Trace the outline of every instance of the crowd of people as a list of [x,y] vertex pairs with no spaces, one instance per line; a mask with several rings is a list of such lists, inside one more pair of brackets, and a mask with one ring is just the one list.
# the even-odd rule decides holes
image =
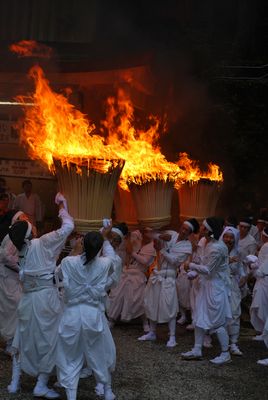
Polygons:
[[[20,388],[21,370],[37,379],[33,392],[34,396],[52,399],[60,397],[57,390],[48,386],[49,376],[57,374],[57,386],[65,388],[67,400],[76,400],[79,379],[93,374],[96,381],[96,394],[107,400],[115,399],[111,378],[116,362],[116,351],[112,333],[113,326],[120,320],[126,322],[138,318],[141,322],[141,336],[137,339],[141,342],[157,340],[157,324],[168,323],[169,332],[166,347],[171,348],[176,347],[176,324],[185,325],[187,330],[194,330],[194,344],[192,349],[181,354],[183,360],[201,360],[203,347],[211,347],[211,335],[216,333],[221,349],[220,355],[209,361],[217,365],[229,363],[233,356],[243,356],[239,346],[241,303],[245,297],[251,294],[250,320],[256,332],[255,340],[263,340],[268,347],[268,217],[264,214],[260,216],[255,227],[251,217],[233,218],[207,217],[200,225],[194,217],[183,221],[178,232],[171,230],[156,230],[146,227],[130,231],[125,223],[113,225],[111,220],[103,219],[103,227],[98,231],[81,235],[74,232],[73,218],[69,215],[67,201],[60,192],[54,200],[58,206],[61,225],[57,230],[37,236],[36,221],[29,212],[23,210],[23,201],[18,200],[16,209],[9,210],[5,191],[0,196],[0,335],[6,342],[6,352],[12,356],[12,378],[7,390],[15,394]],[[257,362],[262,365],[268,365],[268,358]],[[66,242],[70,247],[70,253],[66,255]]]

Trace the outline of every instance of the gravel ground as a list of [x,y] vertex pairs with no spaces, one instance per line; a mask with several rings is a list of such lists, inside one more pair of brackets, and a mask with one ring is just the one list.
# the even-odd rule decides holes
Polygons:
[[[167,338],[167,328],[164,324],[157,329],[158,338],[156,342],[138,342],[137,338],[142,332],[139,324],[116,326],[113,330],[114,337],[117,348],[117,364],[113,379],[113,388],[118,400],[156,400],[160,399],[201,400],[228,400],[232,399],[241,400],[268,399],[268,381],[267,376],[268,368],[257,365],[256,359],[268,357],[268,353],[263,342],[255,342],[251,340],[255,332],[246,325],[241,330],[240,347],[244,354],[244,357],[233,357],[232,363],[224,366],[213,366],[208,360],[219,353],[218,341],[213,337],[213,348],[204,351],[204,359],[200,361],[183,361],[180,357],[181,352],[189,350],[193,343],[193,333],[189,333],[183,328],[177,328],[177,339],[178,345],[172,349],[167,349],[165,345]],[[9,395],[6,390],[11,374],[11,359],[0,351],[0,400],[32,399],[32,391],[34,384],[34,379],[25,375],[22,376],[22,391],[16,395]],[[80,381],[78,396],[78,400],[93,400],[97,399],[94,393],[95,380],[91,377]],[[61,390],[62,398],[65,398],[63,389]]]

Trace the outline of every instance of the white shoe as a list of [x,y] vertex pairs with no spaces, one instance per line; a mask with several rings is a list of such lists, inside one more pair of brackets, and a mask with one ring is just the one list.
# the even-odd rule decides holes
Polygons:
[[263,335],[261,334],[262,335],[257,335],[252,338],[252,340],[257,341],[263,341],[264,339],[263,340]]
[[166,347],[172,348],[176,346],[177,345],[175,336],[170,336],[170,337],[166,345]]
[[193,324],[189,324],[186,326],[186,330],[191,331],[193,331],[195,328]]
[[97,383],[96,387],[95,388],[95,392],[97,396],[103,397],[104,395],[104,385],[101,383]]
[[13,394],[15,394],[19,392],[20,390],[20,383],[18,382],[14,382],[13,379],[9,385],[8,385],[7,389],[8,393]]
[[235,344],[231,344],[230,347],[230,353],[233,355],[240,356],[244,355],[243,354],[240,350],[238,346]]
[[7,389],[9,393],[17,393],[20,389],[20,377],[21,373],[20,362],[16,357],[15,354],[12,359],[12,378],[11,382],[8,386]]
[[80,373],[80,378],[82,379],[87,378],[91,376],[92,376],[92,369],[88,367],[86,367],[82,369]]
[[183,316],[181,316],[177,321],[178,324],[180,325],[184,325],[186,322],[186,318]]
[[111,387],[107,385],[107,387],[105,384],[104,389],[104,399],[107,400],[115,400],[116,396],[115,395],[112,391]]
[[203,346],[206,348],[211,348],[213,347],[212,343],[212,339],[210,335],[205,335],[204,338],[203,342]]
[[221,365],[226,363],[230,363],[232,361],[231,358],[229,351],[225,352],[223,352],[218,356],[211,360],[209,361],[212,363],[216,365]]
[[181,353],[181,357],[185,360],[198,360],[202,359],[202,353],[200,348],[200,350],[193,348],[192,350],[185,353]]
[[138,338],[139,341],[152,341],[156,340],[156,335],[155,333],[150,331],[151,332],[149,332],[146,334]]
[[264,366],[268,366],[268,358],[264,359],[261,359],[257,361],[257,364]]
[[60,394],[55,391],[52,389],[50,389],[46,386],[41,387],[41,385],[40,384],[38,388],[36,384],[36,387],[34,388],[33,395],[35,397],[42,397],[48,399],[56,399],[60,397]]

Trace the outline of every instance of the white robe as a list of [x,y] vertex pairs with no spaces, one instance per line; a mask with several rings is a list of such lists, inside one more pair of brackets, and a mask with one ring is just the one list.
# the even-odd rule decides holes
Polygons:
[[114,341],[111,335],[105,315],[103,311],[103,299],[106,295],[105,289],[109,273],[112,267],[112,260],[107,257],[96,257],[89,263],[85,265],[83,256],[73,256],[64,258],[61,264],[61,269],[63,276],[65,307],[58,330],[59,334],[57,346],[57,353],[56,362],[59,382],[66,388],[74,389],[78,386],[79,376],[85,360],[92,369],[98,382],[105,384],[110,382],[110,373],[114,370],[116,358]]
[[261,248],[258,257],[259,267],[254,274],[256,278],[256,282],[253,291],[253,298],[250,310],[251,323],[256,331],[262,332],[268,316],[268,243],[265,243]]
[[34,225],[36,225],[36,222],[39,222],[43,220],[43,206],[39,197],[37,193],[31,193],[29,197],[27,197],[25,193],[21,193],[15,198],[13,206],[14,209],[17,210],[23,211],[28,217],[30,222]]
[[62,311],[62,302],[59,298],[58,290],[53,283],[53,276],[56,266],[56,261],[64,245],[67,238],[74,228],[73,220],[65,209],[61,209],[59,215],[62,219],[62,225],[60,229],[46,234],[39,238],[31,240],[24,250],[24,258],[20,264],[20,274],[22,278],[23,288],[23,294],[18,307],[18,323],[14,340],[12,346],[20,352],[22,370],[35,377],[41,373],[51,373],[55,365],[55,351],[58,332],[58,327]]
[[9,340],[13,338],[15,333],[17,322],[17,308],[22,295],[22,289],[18,271],[19,252],[10,239],[9,235],[6,235],[1,244],[0,249],[0,334],[4,339]]
[[[172,240],[167,243],[165,248],[160,251],[157,267],[153,271],[146,286],[144,302],[145,314],[151,320],[160,323],[168,322],[174,318],[175,318],[179,310],[176,281],[177,270],[181,263],[185,261],[192,252],[192,246],[189,240],[176,241]],[[176,237],[178,238],[178,233]]]
[[117,286],[113,289],[111,291],[109,295],[109,302],[108,315],[110,319],[115,320],[120,319],[124,321],[129,321],[144,315],[144,293],[146,285],[146,279],[145,272],[152,263],[155,256],[155,250],[152,242],[141,247],[137,253],[133,253],[129,264],[125,269]]
[[241,257],[241,261],[244,262],[247,255],[255,255],[257,250],[257,243],[255,239],[249,234],[244,238],[243,239],[239,239],[238,245],[238,249]]
[[229,300],[230,286],[230,278],[228,264],[228,250],[226,246],[223,242],[212,239],[205,247],[202,263],[203,265],[200,264],[190,263],[190,269],[197,271],[200,275],[200,288],[197,294],[196,302],[195,325],[203,329],[212,331],[227,324],[232,318],[231,308]]

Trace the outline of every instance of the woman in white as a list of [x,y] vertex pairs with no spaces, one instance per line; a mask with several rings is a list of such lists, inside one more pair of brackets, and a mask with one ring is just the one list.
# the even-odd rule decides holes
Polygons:
[[[10,355],[11,349],[11,344],[15,333],[17,321],[17,309],[22,293],[22,289],[19,277],[19,269],[18,265],[19,261],[19,252],[18,250],[10,239],[8,233],[3,240],[0,247],[0,336],[7,341],[6,353]],[[27,216],[22,211],[18,211],[13,217],[11,223],[12,226],[16,221],[28,220]]]
[[11,239],[20,252],[21,259],[19,265],[23,290],[23,294],[18,307],[18,323],[12,346],[16,353],[13,357],[13,366],[12,381],[8,388],[10,392],[16,392],[19,387],[20,368],[29,375],[39,377],[33,392],[34,396],[52,399],[60,396],[47,386],[49,377],[55,366],[55,352],[58,333],[58,328],[62,311],[62,303],[59,298],[58,290],[53,281],[57,259],[64,245],[67,238],[74,228],[73,220],[65,209],[66,201],[62,195],[58,194],[55,201],[59,206],[59,216],[62,220],[62,226],[58,230],[48,233],[37,239],[30,240],[32,227],[30,223],[23,221],[18,222],[11,227],[9,234]]
[[114,322],[119,319],[123,321],[129,321],[136,318],[144,316],[144,292],[146,285],[146,278],[145,273],[154,260],[156,254],[153,245],[152,234],[152,230],[144,228],[142,235],[139,231],[132,232],[131,237],[126,247],[129,260],[125,267],[119,283],[109,294],[109,304],[108,313],[109,321]]
[[66,390],[67,400],[76,400],[79,377],[85,360],[93,371],[98,383],[103,383],[105,400],[111,400],[116,399],[111,389],[111,374],[115,366],[115,347],[104,312],[103,301],[106,295],[106,288],[108,277],[114,261],[108,257],[99,256],[103,243],[103,236],[97,232],[89,232],[84,239],[84,251],[82,255],[66,257],[61,263],[60,268],[63,278],[65,309],[59,327],[59,336],[57,346],[57,359],[58,381]]
[[242,353],[237,345],[240,331],[241,302],[241,293],[239,285],[242,278],[246,276],[243,266],[240,260],[238,249],[239,232],[235,227],[226,226],[222,234],[220,239],[224,242],[228,249],[229,255],[229,264],[231,280],[230,296],[230,300],[232,315],[232,319],[229,324],[227,328],[230,340],[230,353],[241,357]]
[[155,247],[158,253],[156,267],[150,277],[146,289],[144,303],[145,313],[150,322],[150,332],[138,338],[141,341],[152,340],[156,340],[156,327],[157,323],[169,323],[169,339],[167,343],[167,347],[172,347],[176,346],[176,340],[175,336],[176,326],[176,317],[179,309],[176,282],[177,271],[181,263],[183,263],[192,252],[192,246],[188,238],[194,229],[193,225],[189,221],[185,221],[181,227],[179,233],[172,231],[172,235],[168,233],[159,236],[159,240],[155,240]]
[[196,304],[195,337],[195,344],[192,350],[186,353],[182,353],[183,358],[189,360],[202,358],[202,349],[205,332],[216,333],[220,342],[222,352],[219,356],[210,361],[215,364],[222,364],[231,361],[229,350],[229,339],[226,327],[228,323],[232,318],[231,310],[228,295],[230,288],[230,277],[228,263],[228,250],[226,246],[223,242],[218,240],[222,231],[221,222],[215,217],[205,219],[202,226],[202,232],[206,239],[206,243],[202,264],[189,263],[190,275],[197,272],[200,276],[200,288],[197,295]]
[[262,240],[264,244],[259,251],[258,258],[249,256],[248,258],[254,260],[255,262],[250,264],[251,274],[256,278],[256,282],[253,291],[253,298],[250,310],[251,323],[256,331],[262,334],[256,336],[254,340],[263,340],[262,335],[263,331],[268,315],[268,274],[267,266],[268,254],[268,228],[265,228],[262,233]]

